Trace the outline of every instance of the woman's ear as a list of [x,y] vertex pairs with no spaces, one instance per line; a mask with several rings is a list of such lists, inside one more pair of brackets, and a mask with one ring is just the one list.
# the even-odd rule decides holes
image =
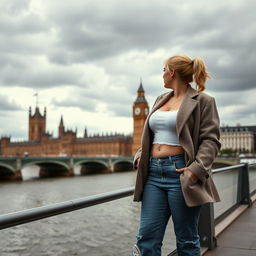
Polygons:
[[171,68],[170,71],[170,72],[173,76],[175,73],[175,69]]
[[172,77],[175,75],[175,71],[172,67],[170,70],[169,68],[169,72]]

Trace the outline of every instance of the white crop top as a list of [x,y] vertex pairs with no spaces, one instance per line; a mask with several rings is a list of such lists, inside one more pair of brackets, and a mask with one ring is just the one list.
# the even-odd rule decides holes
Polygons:
[[152,131],[153,131],[154,135],[153,144],[159,144],[176,145],[180,145],[179,142],[176,131],[176,118],[178,110],[168,111],[162,111],[158,109],[150,116],[149,121],[149,126]]

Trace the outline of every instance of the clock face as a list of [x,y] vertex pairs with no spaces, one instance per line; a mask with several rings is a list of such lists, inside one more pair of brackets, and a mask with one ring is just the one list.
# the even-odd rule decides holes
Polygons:
[[140,108],[138,107],[136,108],[135,109],[135,115],[139,115],[140,113]]
[[148,108],[145,108],[145,114],[148,115]]

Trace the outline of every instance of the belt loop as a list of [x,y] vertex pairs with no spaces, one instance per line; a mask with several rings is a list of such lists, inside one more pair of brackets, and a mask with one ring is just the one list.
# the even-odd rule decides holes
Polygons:
[[171,165],[174,161],[172,156],[169,156],[169,159],[171,163]]

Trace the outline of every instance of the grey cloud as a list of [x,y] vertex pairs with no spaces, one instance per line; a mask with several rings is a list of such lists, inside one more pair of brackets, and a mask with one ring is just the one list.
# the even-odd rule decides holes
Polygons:
[[83,74],[75,69],[70,69],[59,67],[40,66],[40,63],[37,63],[37,65],[32,66],[26,65],[22,66],[16,65],[10,66],[6,66],[0,70],[0,85],[16,86],[32,88],[48,88],[61,86],[78,84],[80,79]]
[[[145,1],[124,3],[117,1],[111,1],[107,4],[95,2],[78,1],[76,5],[61,1],[55,1],[47,3],[48,12],[44,16],[48,23],[44,25],[33,13],[23,20],[25,26],[20,26],[30,34],[39,31],[53,27],[56,34],[57,43],[44,53],[51,62],[63,65],[69,65],[75,62],[98,62],[105,58],[113,60],[122,54],[132,50],[142,50],[153,51],[161,47],[169,49],[179,46],[182,51],[199,51],[204,52],[203,56],[207,56],[213,50],[218,51],[210,65],[211,70],[216,71],[220,77],[232,76],[232,65],[242,58],[236,54],[238,50],[248,54],[253,49],[255,42],[255,36],[251,32],[255,25],[252,13],[255,5],[252,0],[246,3],[230,1],[216,5],[210,0],[202,12],[201,6],[206,1],[188,2],[184,6],[178,1],[161,1],[149,3]],[[63,84],[74,84],[75,80],[68,77],[60,78],[55,82],[56,77],[51,77],[47,80],[48,74],[43,74],[45,78],[33,79],[26,71],[24,85],[34,83],[41,87],[45,83],[47,87]],[[233,61],[225,67],[215,65],[223,54],[235,57]],[[241,73],[245,72],[254,60],[244,58]],[[19,82],[7,76],[4,82],[14,84]],[[238,84],[246,82],[236,80],[237,72],[234,77]],[[18,42],[9,44],[14,49]],[[14,27],[18,32],[20,27],[17,23]],[[104,62],[105,68],[112,63]],[[235,14],[243,19],[234,19]],[[252,77],[253,73],[249,72],[248,78]],[[225,88],[219,85],[218,89]],[[250,87],[251,81],[246,86]],[[20,78],[21,84],[24,79]]]
[[119,90],[117,87],[113,88],[107,88],[93,87],[89,88],[84,88],[82,89],[78,87],[73,89],[70,94],[70,97],[59,101],[55,99],[51,102],[53,105],[61,107],[76,107],[81,109],[85,111],[93,112],[98,111],[101,107],[101,103],[103,103],[108,113],[115,116],[131,116],[131,109],[133,102],[136,98],[137,92],[131,94],[127,91],[122,89]]
[[[78,9],[76,6],[72,13],[63,6],[64,16],[61,12],[54,17],[59,30],[60,39],[59,46],[66,47],[74,52],[74,61],[89,61],[94,59],[98,59],[120,54],[128,49],[144,49],[153,50],[160,46],[171,47],[175,45],[182,45],[188,43],[197,46],[208,45],[217,37],[226,35],[231,28],[235,33],[240,24],[234,28],[232,22],[234,14],[238,15],[242,15],[246,12],[248,18],[243,22],[249,23],[252,18],[248,13],[247,5],[237,6],[234,8],[230,7],[230,3],[219,5],[210,5],[202,10],[200,4],[191,3],[187,3],[187,8],[182,8],[179,2],[173,1],[171,5],[166,1],[162,1],[149,4],[142,1],[142,4],[127,4],[114,2],[110,9],[106,6],[89,3],[91,4],[81,2]],[[229,42],[228,38],[217,43]],[[213,43],[212,47],[218,47],[218,44]],[[66,24],[62,27],[60,24]],[[229,47],[230,43],[225,45]],[[232,34],[237,36],[237,33]]]
[[83,98],[73,95],[72,97],[60,101],[55,99],[52,100],[51,104],[58,107],[66,107],[71,108],[76,107],[81,109],[85,111],[94,112],[95,110],[96,112],[98,100],[97,102],[95,99],[87,98]]
[[119,102],[115,102],[111,104],[108,104],[108,108],[112,114],[112,115],[116,116],[127,117],[132,117],[132,104],[124,104]]
[[29,3],[30,5],[31,0],[11,0],[13,1],[5,0],[1,0],[2,6],[1,10],[4,12],[8,12],[10,14],[16,14],[25,11],[29,8]]
[[231,126],[233,122],[234,126],[235,125],[238,123],[244,124],[246,125],[251,124],[255,125],[256,115],[255,110],[254,112],[255,106],[254,108],[247,106],[241,106],[234,108],[234,110],[233,111],[229,111],[228,116],[225,120],[226,123],[226,119]]
[[0,95],[0,110],[1,112],[10,111],[22,110],[22,107],[21,107],[13,101],[9,100],[7,96],[3,95]]
[[[67,99],[60,101],[53,100],[51,103],[56,106],[58,107],[79,108],[84,111],[93,112],[100,111],[98,110],[99,104],[99,100],[93,99],[89,97],[84,97],[79,100],[73,99]],[[132,115],[132,102],[129,103],[131,104],[126,104],[119,101],[120,102],[110,102],[106,103],[106,112],[111,115],[114,116],[131,117]]]
[[[16,117],[17,116],[11,115],[12,116],[3,114],[0,112],[1,123],[0,132],[0,137],[3,136],[11,136],[12,142],[13,140],[13,138],[27,138],[28,130],[27,123],[27,119],[25,119],[25,124],[15,123],[15,125],[14,126],[14,121]],[[17,128],[18,125],[18,130]]]
[[[172,9],[167,1],[162,1],[162,5],[158,3],[151,3],[150,6],[147,2],[129,4],[113,1],[113,4],[109,3],[108,6],[101,4],[99,5],[91,3],[88,7],[88,3],[82,2],[77,6],[75,6],[72,12],[64,5],[62,9],[62,13],[55,13],[54,19],[56,27],[58,28],[59,39],[58,48],[65,48],[72,51],[72,55],[66,56],[74,61],[83,62],[102,59],[111,56],[117,56],[120,54],[132,49],[143,49],[153,50],[159,47],[159,42],[162,45],[170,45],[175,42],[174,32],[180,30],[175,26],[170,24],[175,24],[175,18],[177,21],[177,15],[175,15],[175,4]],[[54,56],[50,56],[51,60],[54,60]]]
[[43,31],[47,31],[48,29],[46,24],[44,24],[42,20],[40,20],[38,16],[34,14],[20,15],[10,15],[1,13],[0,15],[1,19],[0,27],[1,31],[1,33],[5,35],[6,36],[15,36],[27,34],[37,34]]

